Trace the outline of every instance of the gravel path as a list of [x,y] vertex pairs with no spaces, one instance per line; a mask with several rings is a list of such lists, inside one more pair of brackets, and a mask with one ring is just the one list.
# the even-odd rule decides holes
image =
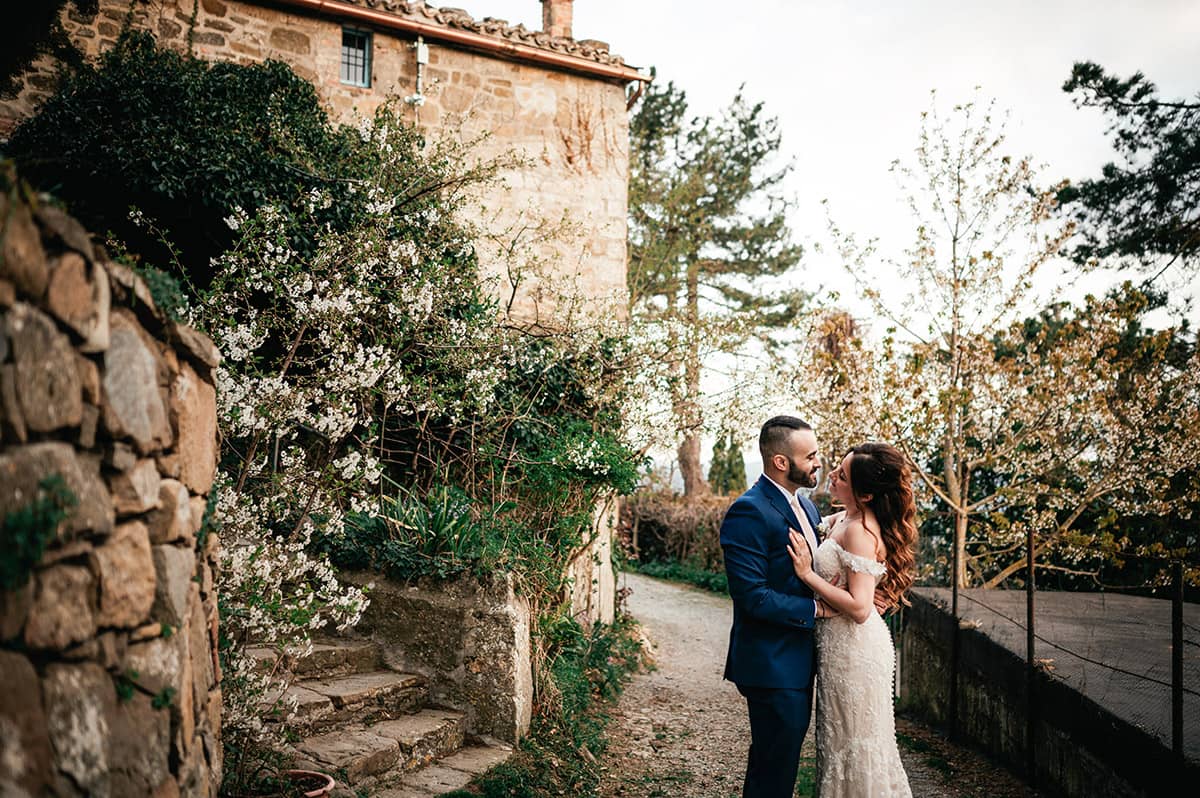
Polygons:
[[[602,762],[603,772],[600,793],[604,798],[738,798],[750,735],[745,704],[733,685],[721,679],[732,612],[727,597],[635,574],[621,574],[621,587],[628,589],[627,608],[640,621],[651,644],[655,668],[634,677],[613,712],[609,749]],[[903,717],[897,720],[903,758],[915,798],[1030,798],[1034,795],[1009,773],[972,751],[950,745],[935,732]],[[812,732],[807,739],[798,795],[811,795],[811,788],[805,785],[805,766],[812,767]]]

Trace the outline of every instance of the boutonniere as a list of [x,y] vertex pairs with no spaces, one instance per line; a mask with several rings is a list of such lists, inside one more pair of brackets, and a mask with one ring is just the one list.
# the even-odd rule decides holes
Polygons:
[[823,540],[828,534],[830,530],[830,522],[828,517],[821,520],[816,529],[819,540]]

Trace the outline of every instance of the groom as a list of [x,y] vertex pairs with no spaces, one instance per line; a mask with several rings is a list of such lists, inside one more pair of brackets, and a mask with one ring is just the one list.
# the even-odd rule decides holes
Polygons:
[[752,732],[742,798],[790,798],[793,794],[802,743],[810,721],[815,664],[814,619],[828,615],[827,607],[814,600],[813,593],[796,577],[787,550],[789,527],[801,531],[814,554],[818,543],[813,530],[821,523],[818,511],[809,499],[797,496],[796,490],[816,486],[820,462],[815,434],[808,424],[792,416],[775,416],[763,425],[759,440],[764,475],[729,508],[722,524],[720,538],[734,613],[724,677],[734,683],[747,702]]

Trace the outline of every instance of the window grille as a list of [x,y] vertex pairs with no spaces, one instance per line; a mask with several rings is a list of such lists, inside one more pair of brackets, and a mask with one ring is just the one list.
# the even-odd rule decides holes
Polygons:
[[352,85],[366,87],[370,87],[371,65],[371,32],[350,28],[343,28],[340,73],[341,82]]

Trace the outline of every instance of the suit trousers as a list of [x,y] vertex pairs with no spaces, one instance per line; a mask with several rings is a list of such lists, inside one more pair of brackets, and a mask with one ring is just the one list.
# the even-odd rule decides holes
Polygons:
[[738,685],[738,689],[747,701],[751,731],[751,741],[743,789],[743,798],[793,798],[802,744],[810,722],[812,706],[812,690],[806,689],[762,688]]

